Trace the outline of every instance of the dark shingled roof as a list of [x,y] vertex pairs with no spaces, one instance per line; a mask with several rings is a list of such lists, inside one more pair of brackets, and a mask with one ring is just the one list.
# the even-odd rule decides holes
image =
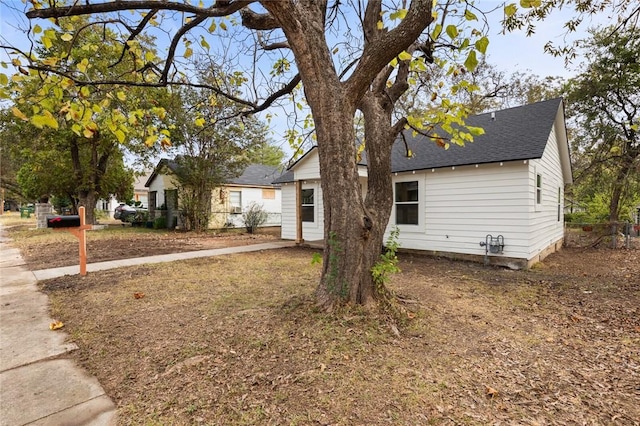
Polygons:
[[[399,137],[392,149],[392,172],[398,172],[457,166],[520,160],[538,159],[542,157],[558,111],[562,104],[562,98],[560,98],[468,117],[465,121],[467,125],[484,128],[485,134],[474,137],[473,143],[466,143],[464,147],[452,144],[445,150],[429,139],[421,135],[413,137],[409,129],[405,134],[407,143],[413,154],[411,158],[407,158],[405,144]],[[297,162],[274,183],[293,182],[293,168]],[[364,155],[362,164],[366,164],[366,155]]]
[[226,183],[229,184],[244,185],[267,186],[271,186],[275,179],[281,175],[281,171],[275,167],[259,164],[250,164],[244,171],[241,176],[233,179],[229,179]]
[[452,143],[447,151],[421,135],[414,137],[407,131],[407,139],[409,147],[413,152],[413,158],[406,157],[406,149],[401,141],[396,142],[392,151],[392,171],[396,172],[507,161],[537,159],[542,157],[558,111],[562,103],[562,99],[558,98],[546,101],[468,117],[465,124],[484,128],[485,134],[474,137],[473,143],[466,143],[464,147]]
[[[274,182],[282,173],[279,168],[260,164],[250,164],[239,177],[228,179],[226,180],[225,184],[252,186],[272,186],[276,183]],[[147,181],[145,185],[147,187],[151,185],[152,180],[157,176],[158,172],[163,164],[167,166],[174,174],[179,166],[175,160],[163,159],[162,158]]]

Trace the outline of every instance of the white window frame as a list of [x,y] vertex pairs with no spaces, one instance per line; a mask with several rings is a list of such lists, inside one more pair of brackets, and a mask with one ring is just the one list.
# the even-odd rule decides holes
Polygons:
[[[397,227],[402,232],[422,232],[425,225],[424,213],[425,183],[423,176],[410,174],[410,175],[399,177],[393,180],[393,197],[392,220],[389,220],[393,227]],[[418,224],[397,224],[397,204],[417,204],[418,208]],[[409,202],[396,202],[396,184],[403,183],[407,183],[410,182],[417,182],[418,188],[418,198],[417,202],[413,201]]]
[[303,186],[301,192],[304,193],[304,191],[313,191],[313,203],[304,203],[304,198],[301,194],[300,204],[301,208],[308,207],[312,207],[313,213],[313,220],[311,221],[306,220],[302,219],[303,224],[315,224],[317,221],[317,212],[316,207],[317,189],[314,187],[308,187]]
[[[229,204],[231,208],[232,214],[237,214],[234,208],[238,207],[241,211],[242,209],[242,191],[238,191],[230,190],[229,193]],[[238,194],[239,203],[234,203],[232,200],[232,196],[233,192]]]

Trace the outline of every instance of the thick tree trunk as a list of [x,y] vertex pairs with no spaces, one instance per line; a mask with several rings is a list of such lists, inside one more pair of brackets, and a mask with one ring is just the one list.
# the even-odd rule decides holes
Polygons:
[[80,191],[78,195],[79,199],[78,202],[78,206],[85,206],[85,218],[86,224],[96,224],[95,211],[97,201],[97,197],[95,191]]
[[[325,40],[325,16],[328,2],[261,2],[281,26],[294,53],[306,96],[315,121],[323,198],[325,247],[321,280],[316,292],[319,303],[329,310],[338,303],[372,304],[383,291],[376,288],[372,280],[371,267],[378,261],[384,233],[391,207],[390,134],[383,129],[390,130],[392,104],[379,101],[387,96],[384,90],[377,90],[380,99],[372,100],[368,119],[367,150],[370,161],[366,204],[363,196],[357,168],[354,116],[356,109],[370,89],[373,81],[394,57],[416,40],[431,20],[432,1],[412,1],[409,12],[398,27],[389,33],[383,31],[375,44],[367,44],[360,62],[349,79],[342,83],[336,72],[332,55]],[[382,3],[374,0],[366,8],[367,33],[370,40],[375,35]],[[385,87],[387,76],[382,79],[376,89]],[[384,117],[381,123],[368,122],[377,118]]]

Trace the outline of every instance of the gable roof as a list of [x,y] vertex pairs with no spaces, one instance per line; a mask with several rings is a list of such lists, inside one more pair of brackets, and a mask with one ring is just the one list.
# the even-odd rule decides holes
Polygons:
[[[240,176],[233,178],[227,179],[225,183],[227,184],[243,186],[275,186],[272,182],[278,178],[281,174],[281,171],[276,167],[259,164],[249,164]],[[176,161],[168,159],[161,159],[145,184],[145,187],[149,187],[157,175],[161,174],[164,165],[174,174],[179,166]]]
[[408,159],[403,142],[397,140],[392,149],[392,171],[396,172],[446,167],[520,160],[539,159],[543,154],[559,109],[562,105],[562,98],[550,100],[468,117],[465,121],[467,125],[484,128],[485,134],[474,137],[474,141],[463,146],[452,144],[445,150],[422,135],[413,137],[410,131],[404,131],[408,146],[413,152],[414,156]]
[[254,186],[273,186],[272,182],[278,178],[281,174],[281,171],[276,167],[260,164],[250,164],[239,177],[227,180],[227,184]]
[[[474,137],[474,141],[463,146],[450,144],[449,149],[443,149],[430,139],[422,135],[413,136],[411,130],[406,130],[404,136],[413,154],[410,158],[406,156],[406,149],[401,137],[393,145],[391,158],[392,172],[399,172],[456,166],[503,162],[508,161],[538,159],[542,157],[559,111],[562,107],[562,97],[549,100],[526,105],[468,117],[465,121],[467,125],[484,128],[485,134]],[[280,183],[294,181],[293,168],[317,147],[313,147],[289,167],[287,172],[273,183]],[[359,164],[366,165],[366,153]]]

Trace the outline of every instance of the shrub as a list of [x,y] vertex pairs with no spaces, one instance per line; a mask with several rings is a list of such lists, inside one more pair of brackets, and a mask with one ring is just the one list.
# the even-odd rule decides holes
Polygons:
[[244,212],[242,214],[243,221],[248,232],[252,234],[258,227],[266,222],[268,217],[268,213],[264,210],[262,205],[261,205],[254,202],[250,204],[248,209]]
[[164,217],[159,217],[155,219],[153,223],[153,228],[156,229],[166,229],[167,227],[166,218]]

